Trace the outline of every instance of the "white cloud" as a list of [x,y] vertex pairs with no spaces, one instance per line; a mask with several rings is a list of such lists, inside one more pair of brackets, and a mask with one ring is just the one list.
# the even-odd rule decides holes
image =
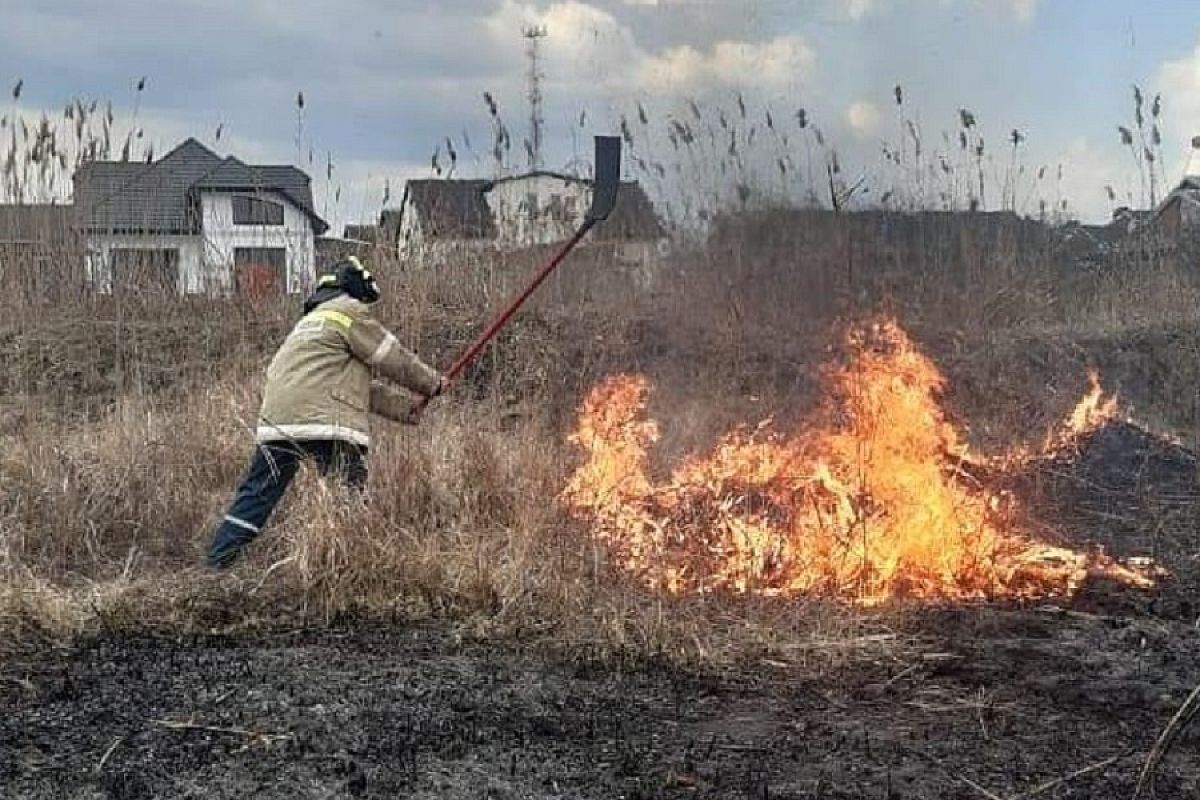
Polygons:
[[[891,10],[895,10],[904,13],[911,11],[905,3],[901,3],[896,0],[829,0],[833,5],[834,13],[855,22],[860,21],[875,13]],[[969,0],[978,9],[984,11],[994,11],[1014,18],[1021,23],[1029,23],[1036,15],[1040,0]],[[925,0],[928,5],[951,6],[964,0]]]
[[866,16],[872,9],[875,4],[875,0],[840,0],[844,8],[845,13],[853,20],[859,20]]
[[[551,50],[569,52],[571,48],[588,43],[630,49],[634,47],[632,33],[609,12],[591,5],[573,0],[553,3],[543,9],[535,5],[514,0],[504,0],[485,20],[485,26],[496,42],[510,46],[524,26],[545,25],[549,34],[544,45]],[[515,52],[514,57],[519,58],[521,53]]]
[[788,87],[811,76],[816,63],[816,54],[801,37],[784,36],[769,41],[753,43],[732,41],[721,41],[704,51],[688,46],[672,48],[659,54],[644,56],[635,72],[636,85],[641,88],[671,91],[717,86]]
[[547,62],[556,65],[556,81],[595,81],[613,90],[667,93],[726,87],[760,87],[785,88],[811,76],[816,63],[816,53],[801,36],[787,35],[763,41],[722,40],[703,48],[686,45],[651,51],[638,42],[634,32],[607,11],[575,0],[552,4],[544,10],[507,0],[487,21],[487,28],[498,41],[509,42],[524,24],[544,24],[549,34],[544,44]]
[[1101,146],[1086,137],[1077,137],[1069,143],[1056,162],[1062,164],[1062,182],[1057,184],[1056,166],[1048,170],[1040,196],[1051,206],[1061,198],[1069,200],[1071,213],[1088,222],[1103,222],[1111,217],[1112,204],[1107,197],[1105,187],[1111,187],[1117,196],[1114,204],[1139,206],[1139,190],[1131,167],[1126,166],[1118,148]]
[[[991,12],[1003,18],[1011,18],[1022,24],[1030,23],[1036,15],[1040,0],[970,0],[976,7],[985,12]],[[946,4],[952,4],[958,0],[941,0]]]
[[881,119],[881,112],[875,104],[864,101],[857,101],[850,104],[845,111],[845,117],[846,123],[855,136],[866,139],[874,136],[878,131]]
[[597,88],[614,88],[622,83],[625,71],[643,57],[631,31],[607,11],[572,0],[553,4],[543,9],[513,0],[504,0],[483,23],[501,63],[493,85],[513,89],[523,86],[525,78],[524,51],[518,46],[520,30],[529,25],[545,26],[548,36],[542,43],[548,81],[559,85],[584,84],[589,92]]
[[1013,13],[1020,22],[1030,22],[1036,14],[1039,0],[1010,0],[1011,2]]
[[1186,56],[1163,63],[1159,69],[1154,82],[1154,91],[1162,95],[1164,108],[1163,117],[1164,156],[1167,160],[1168,176],[1173,179],[1185,171],[1200,170],[1200,165],[1193,160],[1190,144],[1192,137],[1200,135],[1200,43]]

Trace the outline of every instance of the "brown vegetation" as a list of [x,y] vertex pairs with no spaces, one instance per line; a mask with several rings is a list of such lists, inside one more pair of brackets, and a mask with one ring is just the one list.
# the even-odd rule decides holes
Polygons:
[[[0,380],[0,627],[22,635],[4,637],[0,648],[28,641],[32,632],[71,633],[103,627],[225,628],[356,614],[450,617],[472,633],[530,637],[582,656],[665,655],[680,659],[732,659],[766,651],[817,666],[842,664],[861,651],[903,646],[903,619],[889,611],[851,611],[817,600],[777,603],[727,596],[664,599],[611,570],[603,547],[555,501],[579,456],[565,439],[586,389],[609,372],[636,369],[654,378],[665,421],[658,453],[666,462],[707,446],[721,431],[766,417],[795,418],[816,397],[816,373],[838,324],[885,307],[895,314],[949,374],[949,407],[979,446],[1040,440],[1085,387],[1085,365],[1093,363],[1157,426],[1191,437],[1200,427],[1193,391],[1200,338],[1192,319],[1200,284],[1188,264],[1164,259],[1132,269],[1119,261],[1081,269],[1044,225],[1017,218],[1036,197],[1045,208],[1054,172],[1024,170],[1021,133],[1013,130],[1008,163],[996,169],[971,111],[961,111],[959,137],[929,153],[896,88],[899,140],[891,147],[877,212],[848,214],[819,210],[822,197],[839,206],[858,191],[842,177],[836,153],[805,110],[748,109],[743,99],[703,108],[693,101],[664,121],[640,108],[620,125],[635,170],[662,195],[672,172],[688,175],[689,195],[668,200],[672,222],[712,222],[710,239],[683,242],[646,282],[584,253],[573,259],[416,430],[378,424],[369,507],[306,475],[244,565],[227,577],[201,569],[203,547],[247,457],[263,366],[298,312],[295,298],[252,304],[232,298],[99,296],[87,287],[79,245],[65,230],[52,251],[0,253],[0,345],[7,359]],[[376,266],[388,295],[379,315],[432,362],[445,365],[512,288],[533,257],[479,256],[434,273],[375,249]],[[54,195],[78,163],[100,157],[147,158],[136,123],[117,125],[110,110],[76,100],[54,121],[29,122],[11,113],[3,197],[21,202]],[[512,141],[490,97],[498,170]],[[961,213],[987,204],[989,177],[1001,186],[1001,213]],[[777,208],[799,186],[807,210]]]
[[[949,256],[910,267],[906,239],[871,238],[831,216],[823,239],[765,241],[752,217],[729,219],[714,243],[665,263],[649,291],[583,257],[567,267],[452,394],[414,430],[379,424],[368,507],[307,476],[234,576],[213,577],[199,567],[210,526],[225,504],[248,452],[262,368],[295,315],[294,299],[253,308],[233,299],[179,298],[142,301],[81,291],[68,301],[52,302],[38,292],[7,292],[0,336],[8,363],[0,418],[0,570],[5,628],[83,631],[97,626],[237,626],[350,614],[447,616],[478,633],[532,637],[585,654],[670,654],[673,658],[731,658],[765,650],[836,665],[865,641],[898,645],[902,638],[862,638],[897,624],[890,612],[849,612],[817,601],[784,604],[725,597],[657,598],[610,570],[605,553],[554,501],[579,456],[565,443],[570,420],[585,390],[606,373],[631,367],[653,375],[668,409],[662,448],[664,459],[695,450],[732,424],[801,411],[814,395],[814,368],[837,321],[887,303],[949,371],[952,411],[973,426],[979,443],[1039,440],[1084,387],[1084,363],[1097,360],[1120,383],[1145,370],[1118,360],[1128,347],[1171,354],[1133,394],[1147,417],[1187,432],[1196,410],[1172,393],[1154,392],[1192,379],[1197,333],[1185,324],[1197,290],[1192,274],[1166,262],[1149,271],[1076,274],[1001,230],[987,247],[972,247],[974,218],[895,217],[927,250]],[[517,277],[487,262],[432,274],[392,262],[377,265],[389,297],[379,314],[436,364],[447,362]]]

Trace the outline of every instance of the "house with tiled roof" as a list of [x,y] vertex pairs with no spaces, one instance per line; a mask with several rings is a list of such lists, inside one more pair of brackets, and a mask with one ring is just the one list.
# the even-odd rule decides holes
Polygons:
[[[379,229],[380,235],[388,234],[403,258],[436,261],[466,251],[488,250],[505,252],[546,245],[567,239],[582,222],[591,200],[592,182],[584,178],[550,171],[538,171],[491,180],[439,179],[409,180],[399,210],[385,210]],[[613,215],[584,242],[586,247],[608,246],[617,260],[644,265],[662,253],[667,243],[667,232],[649,197],[637,181],[621,182]]]
[[221,157],[191,137],[158,160],[147,163],[94,161],[80,166],[74,177],[74,204],[77,223],[86,242],[89,276],[102,291],[233,292],[256,296],[308,291],[315,275],[314,240],[329,227],[314,210],[310,179],[303,171],[288,165],[249,165],[232,156]]

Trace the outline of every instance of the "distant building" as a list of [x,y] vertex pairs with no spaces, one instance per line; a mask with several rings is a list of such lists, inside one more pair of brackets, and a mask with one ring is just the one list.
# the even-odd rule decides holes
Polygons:
[[1166,237],[1174,237],[1200,234],[1200,176],[1189,175],[1159,204],[1154,214],[1155,223]]
[[0,205],[0,280],[7,286],[17,286],[45,297],[63,297],[83,288],[84,283],[78,255],[80,250],[74,223],[73,208],[69,205],[31,204],[27,205]]
[[361,245],[373,248],[396,248],[400,223],[400,209],[383,209],[377,224],[345,224],[343,231],[343,238],[347,241],[355,242]]
[[380,226],[369,224],[346,224],[343,230],[343,240],[360,243],[366,245],[374,244],[378,237]]
[[27,268],[45,269],[51,261],[64,257],[74,243],[75,226],[72,205],[27,204],[23,205],[0,205],[0,261],[13,266],[22,265]]
[[1194,265],[1200,253],[1200,176],[1188,175],[1153,209],[1137,210],[1122,206],[1114,211],[1111,222],[1103,228],[1095,228],[1106,242],[1103,251],[1105,259],[1092,259],[1110,265],[1127,267],[1132,265],[1160,263],[1166,260],[1177,260]]
[[[592,187],[589,180],[553,172],[540,171],[496,180],[414,180],[408,182],[399,210],[385,209],[376,235],[395,246],[402,257],[434,263],[464,252],[498,251],[509,252],[564,241],[579,227],[590,204]],[[647,195],[638,182],[625,182],[620,185],[616,207],[610,219],[597,228],[587,244],[592,247],[611,246],[615,260],[645,266],[665,251],[667,232]]]
[[464,248],[490,249],[498,246],[495,216],[488,202],[487,193],[494,184],[485,180],[412,180],[407,182],[398,216],[399,225],[396,231],[398,249],[402,255],[412,257],[431,256],[440,250]]
[[374,247],[371,243],[348,238],[339,238],[327,236],[318,236],[315,240],[315,263],[318,270],[352,256],[367,258],[371,256]]
[[768,261],[774,257],[785,263],[801,261],[801,255],[822,252],[822,248],[843,248],[846,242],[853,243],[855,262],[899,268],[915,268],[927,264],[956,264],[968,262],[975,254],[1007,247],[1031,252],[1047,242],[1049,226],[1008,211],[926,211],[904,212],[876,209],[837,212],[822,208],[781,207],[715,213],[708,230],[708,251],[722,263],[738,259]]
[[74,175],[74,201],[80,230],[86,241],[89,274],[94,285],[102,291],[158,288],[179,293],[236,292],[254,296],[302,292],[310,288],[315,271],[314,239],[329,227],[314,211],[309,177],[299,169],[284,165],[249,165],[231,156],[222,158],[191,137],[157,161],[149,163],[115,162],[88,162]]

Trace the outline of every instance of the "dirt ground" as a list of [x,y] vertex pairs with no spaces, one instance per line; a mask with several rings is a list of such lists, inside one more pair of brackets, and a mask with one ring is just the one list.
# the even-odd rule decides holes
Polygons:
[[[63,652],[5,666],[0,684],[0,794],[7,798],[297,797],[548,798],[846,798],[1128,798],[1152,740],[1200,678],[1200,633],[1184,623],[1041,609],[929,611],[913,625],[941,632],[907,668],[865,668],[818,681],[769,662],[718,671],[685,671],[649,665],[622,672],[563,663],[505,649],[458,643],[445,628],[376,626],[239,637],[103,637],[80,642]],[[1157,798],[1197,797],[1200,792],[1200,731],[1183,738],[1159,772]]]
[[[912,643],[901,660],[858,661],[850,669],[815,674],[770,658],[749,658],[737,667],[687,669],[648,662],[619,670],[502,645],[463,642],[448,624],[373,624],[218,636],[106,634],[0,662],[0,798],[21,798],[452,798],[1129,798],[1154,739],[1200,680],[1200,638],[1195,601],[1200,584],[1200,539],[1196,534],[1196,460],[1189,451],[1120,422],[1093,436],[1074,453],[1033,466],[1012,487],[1065,522],[1061,534],[1074,545],[1103,544],[1115,557],[1152,554],[1173,576],[1149,594],[1118,586],[1093,585],[1066,605],[927,608],[900,615],[896,633]],[[1155,798],[1200,798],[1200,729],[1183,735],[1158,771]]]

